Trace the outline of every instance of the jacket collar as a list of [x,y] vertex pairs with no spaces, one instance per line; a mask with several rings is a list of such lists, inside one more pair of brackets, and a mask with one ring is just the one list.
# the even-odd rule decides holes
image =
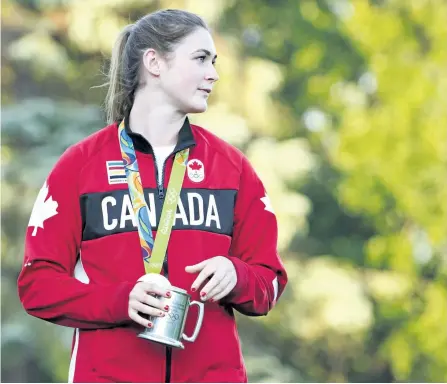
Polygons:
[[[178,152],[189,147],[195,146],[196,142],[192,132],[188,117],[186,117],[184,122],[179,132],[178,140],[173,152],[174,153]],[[135,150],[144,153],[149,154],[153,154],[153,150],[151,144],[141,134],[133,132],[130,127],[129,122],[129,118],[127,115],[124,120],[125,126],[125,130],[132,140]]]

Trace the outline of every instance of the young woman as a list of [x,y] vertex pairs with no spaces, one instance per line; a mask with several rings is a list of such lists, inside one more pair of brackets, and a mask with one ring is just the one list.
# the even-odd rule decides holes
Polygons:
[[[53,323],[75,328],[69,380],[77,382],[246,382],[247,378],[234,317],[234,310],[249,316],[267,315],[282,293],[287,281],[286,272],[277,252],[277,221],[262,183],[242,153],[203,128],[190,124],[186,115],[206,111],[208,98],[218,77],[215,66],[216,49],[207,26],[197,15],[178,10],[163,10],[148,15],[123,30],[113,50],[107,106],[109,125],[69,148],[61,157],[50,173],[36,200],[26,235],[24,263],[18,282],[20,299],[29,314]],[[158,273],[166,276],[172,286],[187,290],[193,299],[204,302],[204,319],[199,335],[193,343],[185,342],[185,349],[173,348],[137,337],[142,330],[153,326],[147,316],[163,316],[169,312],[170,290],[155,282],[140,281],[148,265],[157,270],[157,264],[151,252],[158,233],[167,233],[171,228],[160,222],[163,204],[174,197],[179,200],[172,215],[173,225],[166,251],[158,268]],[[180,192],[176,195],[168,187],[178,163],[184,166]],[[192,309],[185,324],[185,333],[191,335],[196,319]]]

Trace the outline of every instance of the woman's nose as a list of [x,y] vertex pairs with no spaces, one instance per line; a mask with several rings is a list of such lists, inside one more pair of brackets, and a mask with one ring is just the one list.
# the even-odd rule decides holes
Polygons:
[[206,79],[210,81],[215,82],[219,79],[219,77],[218,73],[216,69],[213,64],[212,69],[211,69],[206,77]]

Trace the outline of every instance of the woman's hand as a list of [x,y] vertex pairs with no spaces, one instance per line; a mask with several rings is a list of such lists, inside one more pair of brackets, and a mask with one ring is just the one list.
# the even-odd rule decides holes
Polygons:
[[165,304],[159,299],[153,296],[154,295],[170,298],[171,294],[169,290],[165,289],[154,283],[148,282],[137,282],[129,296],[128,315],[132,320],[141,325],[148,328],[152,327],[152,323],[140,315],[141,314],[152,316],[163,317],[169,310],[169,306]]
[[207,278],[212,277],[203,288],[200,293],[201,301],[209,300],[210,302],[217,301],[228,295],[236,285],[237,281],[237,276],[235,268],[232,262],[228,258],[221,256],[217,256],[204,261],[198,264],[186,267],[185,271],[189,273],[195,273],[200,272],[198,276],[190,288],[194,292],[204,283]]

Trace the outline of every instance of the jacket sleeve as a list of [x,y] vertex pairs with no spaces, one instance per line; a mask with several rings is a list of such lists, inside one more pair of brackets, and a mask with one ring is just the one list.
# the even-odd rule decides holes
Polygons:
[[46,180],[36,199],[26,233],[25,241],[24,260],[18,279],[18,294],[23,307],[31,315],[59,325],[80,328],[106,328],[128,321],[128,296],[134,284],[127,282],[105,285],[81,282],[73,275],[80,250],[82,229],[79,188],[78,182],[81,168],[84,163],[79,147],[71,147],[60,158]]
[[278,228],[276,218],[263,184],[246,158],[243,156],[240,184],[235,207],[235,221],[233,231],[233,239],[229,257],[235,267],[237,275],[237,284],[233,290],[227,298],[234,308],[243,314],[250,316],[257,316],[266,315],[273,307],[283,292],[287,282],[287,274],[277,251]]

